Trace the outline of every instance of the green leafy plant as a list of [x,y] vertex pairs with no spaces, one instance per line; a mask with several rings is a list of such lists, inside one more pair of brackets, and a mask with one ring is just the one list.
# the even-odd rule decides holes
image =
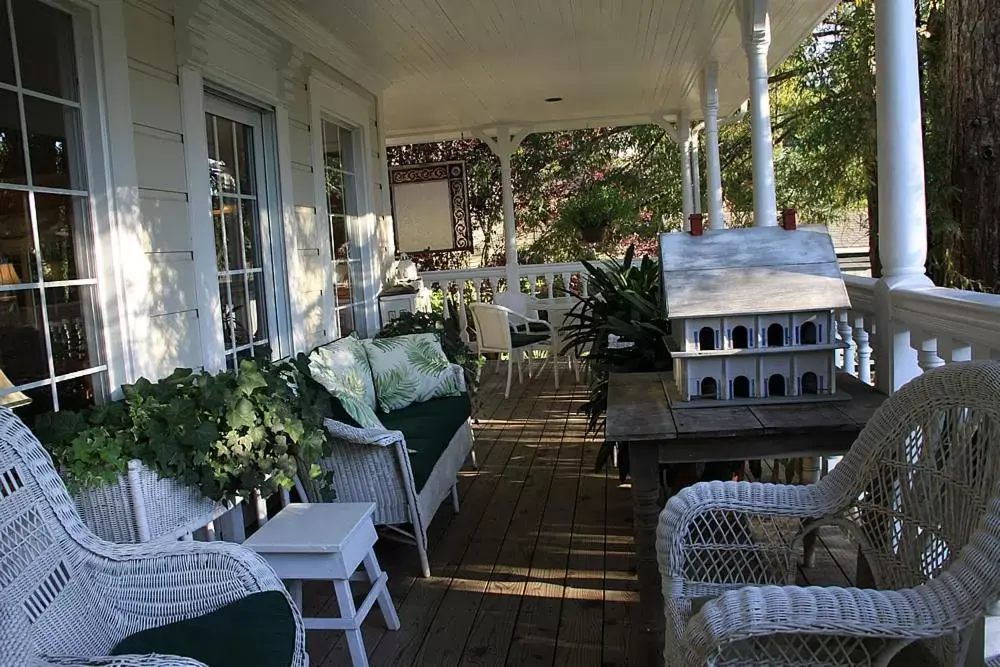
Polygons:
[[[662,297],[660,263],[646,256],[636,265],[634,246],[630,246],[621,262],[612,260],[600,265],[583,262],[587,275],[588,295],[573,289],[563,291],[577,300],[567,316],[564,352],[574,349],[578,357],[584,358],[591,369],[593,378],[589,398],[579,410],[588,415],[588,430],[593,431],[603,425],[607,406],[608,377],[611,372],[636,372],[666,370],[672,366],[669,345],[670,327]],[[597,469],[603,468],[610,455],[610,448],[603,446],[598,456]],[[610,335],[631,346],[625,347],[610,347],[609,342]]]
[[578,229],[585,240],[597,239],[610,224],[636,217],[637,211],[630,197],[625,196],[621,189],[611,184],[599,182],[584,187],[573,196],[562,203],[559,209],[560,223]]
[[463,366],[467,386],[473,391],[478,385],[479,371],[485,360],[481,355],[475,355],[461,337],[457,317],[453,316],[446,321],[441,313],[432,312],[428,313],[420,312],[414,313],[402,312],[398,318],[385,324],[374,340],[410,334],[425,333],[436,333],[440,338],[443,352],[450,362]]
[[82,489],[112,480],[124,471],[129,459],[138,459],[158,474],[198,488],[206,498],[231,501],[258,489],[264,494],[291,488],[301,460],[308,463],[309,475],[319,477],[319,467],[313,465],[329,448],[317,394],[309,401],[302,401],[303,378],[295,364],[272,365],[243,359],[237,369],[213,374],[182,369],[155,383],[144,378],[123,388],[124,400],[78,413],[66,412],[41,416],[35,430],[71,488]]

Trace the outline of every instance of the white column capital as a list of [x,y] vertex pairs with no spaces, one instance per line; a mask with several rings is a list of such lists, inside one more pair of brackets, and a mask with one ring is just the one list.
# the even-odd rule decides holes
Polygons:
[[748,54],[753,53],[767,53],[771,40],[769,13],[769,0],[741,0],[741,10],[740,17],[743,35],[743,44]]

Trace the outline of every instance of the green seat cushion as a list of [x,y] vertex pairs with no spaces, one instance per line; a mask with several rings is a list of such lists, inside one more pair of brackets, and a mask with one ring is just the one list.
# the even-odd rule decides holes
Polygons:
[[511,332],[511,344],[514,349],[542,342],[549,340],[550,336],[548,334],[530,333],[521,333]]
[[111,650],[111,655],[156,654],[175,655],[195,659],[211,667],[289,667],[292,663],[296,637],[295,623],[292,609],[286,596],[278,591],[266,591],[252,594],[205,615],[138,632],[123,639]]
[[411,466],[418,494],[427,481],[436,463],[461,425],[466,422],[471,413],[471,404],[467,393],[459,396],[437,398],[421,403],[415,403],[404,409],[382,415],[382,421],[386,428],[403,432],[410,455]]
[[[539,322],[527,322],[527,328],[529,333],[543,333],[548,334],[550,330],[547,324]],[[524,322],[516,326],[511,326],[512,333],[517,333],[519,329],[523,333]]]

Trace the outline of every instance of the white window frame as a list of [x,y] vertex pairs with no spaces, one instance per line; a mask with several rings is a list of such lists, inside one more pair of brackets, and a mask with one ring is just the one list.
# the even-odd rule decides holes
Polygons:
[[[355,176],[358,216],[346,216],[349,236],[357,245],[361,261],[360,312],[363,316],[363,324],[355,321],[355,327],[371,335],[377,332],[379,324],[377,295],[381,287],[381,278],[376,257],[376,234],[377,218],[373,194],[372,135],[369,120],[376,111],[376,101],[366,99],[342,85],[313,72],[309,77],[310,105],[310,126],[317,129],[311,132],[312,154],[317,219],[325,223],[326,234],[332,235],[325,182],[322,120],[327,119],[351,131],[354,142],[353,150],[356,157]],[[324,304],[325,328],[332,339],[342,336],[335,310],[335,292],[331,237],[320,251],[326,267],[325,281],[329,295]]]
[[[278,249],[283,247],[279,198],[276,171],[277,154],[275,150],[274,117],[273,113],[230,100],[209,90],[204,97],[205,113],[232,120],[254,129],[254,149],[253,154],[257,191],[256,200],[258,205],[262,267],[261,275],[264,281],[264,303],[267,317],[268,337],[273,359],[287,356],[291,352],[287,328],[287,280],[278,280],[283,264],[280,258],[284,255]],[[226,340],[226,331],[220,319],[219,326],[224,352],[229,349],[230,341]],[[236,353],[254,347],[252,343],[236,348]],[[207,161],[204,170],[206,180],[210,176]],[[216,266],[216,290],[218,290],[219,272]],[[214,224],[213,220],[213,246],[214,250]]]
[[[96,330],[92,332],[104,361],[87,370],[55,376],[52,369],[51,350],[47,350],[50,376],[43,380],[0,391],[0,395],[12,394],[22,389],[35,388],[82,376],[104,374],[94,388],[97,401],[119,397],[121,384],[136,380],[139,374],[130,332],[143,326],[133,314],[124,298],[127,273],[133,269],[121,249],[136,237],[141,225],[134,213],[138,195],[138,180],[135,164],[123,9],[121,0],[42,0],[46,4],[71,15],[77,69],[82,149],[88,196],[85,203],[91,230],[88,250],[93,268],[93,280],[83,281],[95,285]],[[58,410],[58,398],[53,392],[53,404]],[[48,313],[43,311],[43,322],[47,322]]]
[[273,308],[274,328],[269,330],[273,358],[280,358],[292,353],[292,327],[289,303],[288,274],[284,208],[288,198],[281,160],[282,123],[287,122],[287,116],[282,107],[263,104],[222,85],[206,81],[200,68],[186,64],[179,67],[182,131],[184,136],[190,224],[194,251],[203,367],[210,372],[226,369],[224,330],[220,315],[221,307],[215,249],[214,224],[212,219],[208,148],[205,114],[212,103],[207,98],[221,98],[262,115],[262,139],[260,143],[264,156],[263,171],[267,182],[267,209],[261,211],[261,222],[267,216],[267,236],[270,242],[270,253],[265,259],[266,274],[270,274],[269,293]]

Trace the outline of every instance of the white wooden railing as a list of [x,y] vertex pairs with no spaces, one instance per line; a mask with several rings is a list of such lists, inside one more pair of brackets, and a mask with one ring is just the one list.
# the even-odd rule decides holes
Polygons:
[[[451,300],[454,311],[445,306],[443,313],[446,319],[457,313],[461,333],[468,340],[469,324],[465,306],[468,302],[492,301],[493,295],[507,291],[505,267],[485,267],[483,268],[424,272],[420,274],[425,286],[438,298],[445,297]],[[586,272],[581,262],[570,263],[522,265],[518,266],[522,292],[532,297],[547,298],[563,296],[563,289],[571,289],[587,295]]]
[[[838,336],[850,346],[840,354],[841,367],[865,382],[876,384],[887,390],[921,372],[952,362],[972,360],[1000,359],[1000,295],[991,295],[938,287],[893,290],[880,299],[876,296],[878,280],[870,278],[846,275],[845,280],[852,305],[852,310],[839,313]],[[878,367],[890,375],[878,381]]]
[[[893,290],[880,300],[876,295],[877,279],[845,273],[844,278],[853,308],[838,314],[838,335],[849,347],[838,355],[839,366],[866,383],[877,384],[887,391],[921,372],[947,363],[966,360],[1000,359],[1000,296],[937,287]],[[492,295],[506,290],[505,267],[423,272],[424,285],[440,295],[448,294],[460,319],[461,331],[467,332],[468,326],[465,304],[470,301],[492,300]],[[580,262],[557,264],[523,265],[519,267],[522,292],[541,298],[560,295],[563,285],[587,293],[586,273]],[[878,382],[878,367],[883,369],[882,382]],[[454,314],[445,308],[445,318]]]

